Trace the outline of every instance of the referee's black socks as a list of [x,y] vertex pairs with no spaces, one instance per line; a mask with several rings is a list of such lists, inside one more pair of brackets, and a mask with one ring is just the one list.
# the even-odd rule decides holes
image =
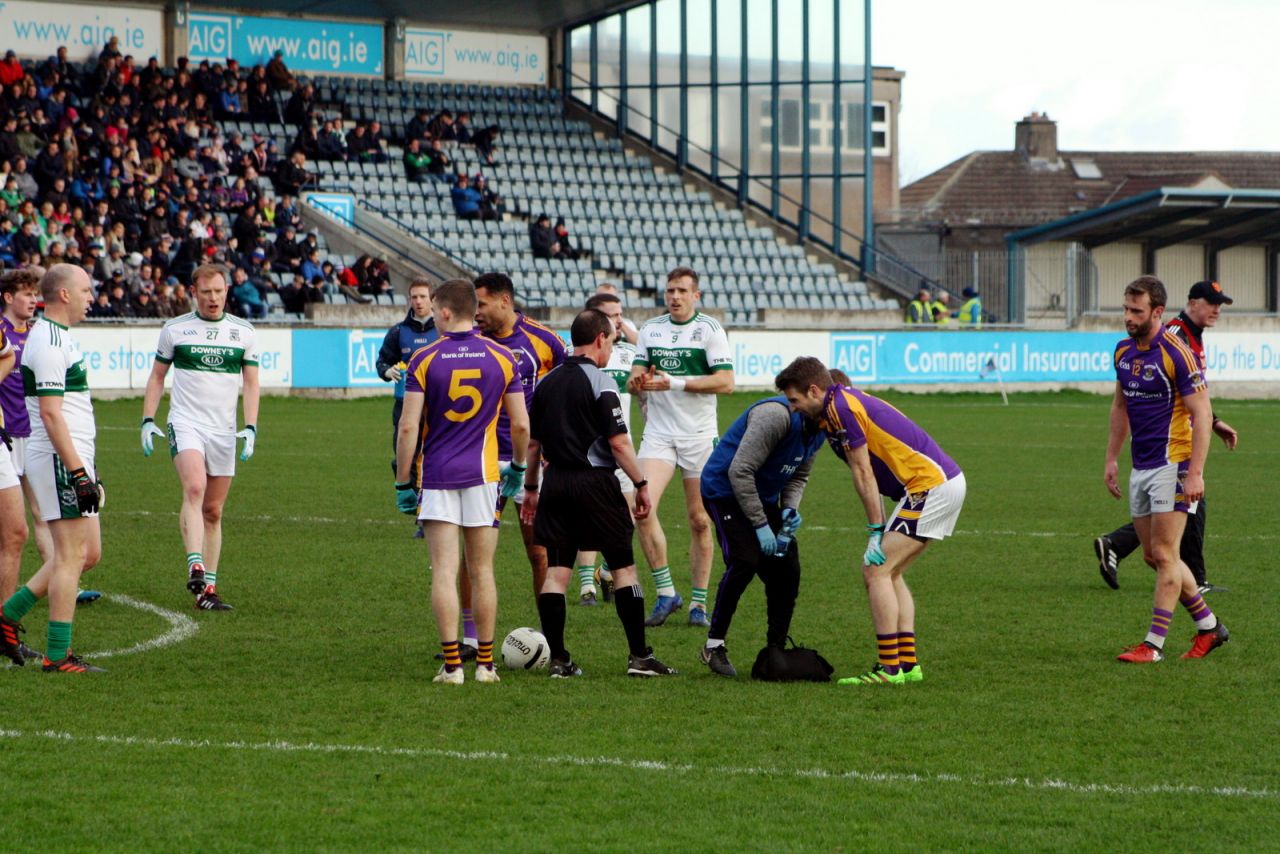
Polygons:
[[540,593],[537,600],[537,605],[541,623],[541,630],[547,641],[551,657],[558,661],[568,661],[569,657],[564,645],[564,632],[566,620],[566,596],[562,593]]
[[642,588],[637,584],[625,587],[615,587],[614,598],[616,611],[625,631],[631,656],[643,657],[649,654],[645,636],[644,613],[644,597]]

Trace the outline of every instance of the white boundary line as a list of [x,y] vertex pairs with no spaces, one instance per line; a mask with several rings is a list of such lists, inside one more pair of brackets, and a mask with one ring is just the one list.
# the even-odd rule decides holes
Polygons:
[[[227,516],[227,520],[281,523],[364,525],[382,525],[403,526],[406,520],[402,518],[370,519],[340,518],[290,515],[286,516],[262,514],[247,516]],[[1091,538],[1080,532],[997,530],[975,530],[957,529],[953,534],[960,536],[986,536],[1052,538],[1059,537],[1086,540]],[[1280,534],[1261,534],[1227,535],[1208,534],[1209,539],[1221,539],[1263,541],[1280,540]],[[801,530],[840,533],[863,532],[863,526],[839,526],[805,525]],[[114,511],[113,515],[167,518],[177,518],[177,511],[162,512],[139,510]],[[677,522],[671,529],[679,529],[686,527]]]
[[284,741],[250,742],[102,735],[79,735],[63,731],[0,729],[0,738],[12,740],[39,739],[60,742],[101,744],[128,747],[285,753],[340,754],[518,764],[563,767],[616,768],[632,771],[691,773],[703,778],[710,774],[894,785],[911,784],[949,784],[963,787],[1132,796],[1170,795],[1269,800],[1280,799],[1280,790],[1227,786],[1206,786],[1175,784],[1134,785],[1102,783],[1081,783],[1051,778],[1014,777],[990,778],[941,773],[868,772],[855,770],[837,771],[822,768],[802,769],[742,766],[702,766],[658,760],[623,759],[618,757],[561,755],[542,756],[513,754],[500,751],[465,751],[425,748],[396,748],[357,744],[295,743]]
[[86,656],[96,659],[134,654],[162,648],[187,640],[199,630],[199,624],[189,616],[122,594],[107,594],[105,598],[110,601],[160,616],[170,624],[169,630],[156,637],[125,648],[98,652],[86,652]]

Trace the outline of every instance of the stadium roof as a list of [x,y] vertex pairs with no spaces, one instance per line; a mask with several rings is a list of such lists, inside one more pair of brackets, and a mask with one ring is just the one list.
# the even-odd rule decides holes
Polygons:
[[[583,19],[635,4],[635,0],[620,2],[616,0],[482,0],[368,0],[354,5],[348,0],[256,0],[251,12],[319,17],[403,18],[410,22],[490,29],[500,27],[505,30],[546,31]],[[228,8],[226,2],[191,3],[192,10]]]
[[1051,240],[1070,240],[1082,243],[1090,248],[1121,240],[1146,242],[1152,250],[1184,242],[1207,242],[1220,250],[1243,244],[1280,241],[1280,189],[1205,189],[1160,187],[1111,204],[1009,234],[1008,242],[1029,245]]

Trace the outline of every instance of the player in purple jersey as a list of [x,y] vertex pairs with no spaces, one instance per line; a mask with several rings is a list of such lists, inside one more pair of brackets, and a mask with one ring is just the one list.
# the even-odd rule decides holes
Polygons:
[[[500,273],[487,273],[478,277],[475,282],[478,305],[476,321],[483,334],[510,350],[517,358],[526,405],[531,402],[537,382],[566,358],[565,344],[553,330],[516,311],[514,286],[509,277]],[[534,543],[532,526],[521,521],[521,531],[532,572],[535,598],[539,595],[547,572],[546,550]],[[504,418],[499,421],[499,455],[502,460],[510,460],[510,441],[508,428]],[[523,496],[521,492],[514,500],[521,503]]]
[[1122,496],[1118,481],[1118,456],[1127,435],[1131,435],[1132,469],[1129,486],[1130,511],[1148,563],[1157,570],[1151,625],[1146,638],[1117,657],[1121,662],[1154,663],[1164,659],[1163,648],[1176,603],[1180,602],[1195,622],[1197,633],[1185,658],[1201,658],[1227,641],[1230,633],[1204,601],[1193,574],[1179,555],[1179,546],[1189,514],[1194,514],[1205,491],[1203,473],[1212,433],[1211,403],[1199,362],[1192,350],[1161,323],[1168,295],[1162,283],[1154,276],[1141,276],[1126,287],[1124,295],[1125,326],[1129,336],[1117,343],[1114,359],[1117,381],[1111,412],[1103,482],[1116,499]]
[[[925,431],[889,404],[859,390],[833,384],[830,373],[820,360],[808,356],[796,359],[776,377],[776,385],[793,408],[820,424],[833,450],[850,466],[854,486],[866,513],[869,541],[862,558],[863,575],[878,643],[878,664],[862,675],[839,680],[840,685],[900,685],[924,680],[915,651],[915,602],[903,576],[932,540],[941,540],[953,533],[967,491],[962,470]],[[882,496],[898,502],[886,523]]]
[[[431,560],[432,603],[445,660],[434,682],[461,685],[464,680],[457,630],[459,614],[458,579],[459,568],[458,531],[462,528],[478,638],[475,675],[478,682],[498,682],[492,656],[497,600],[492,564],[498,534],[495,524],[498,494],[510,497],[519,491],[524,475],[530,424],[514,356],[509,350],[481,336],[473,327],[476,310],[476,292],[470,280],[456,279],[444,283],[432,294],[433,313],[441,338],[414,353],[408,364],[405,395],[397,442],[397,507],[423,520]],[[500,466],[496,425],[504,408],[510,419],[512,460]],[[413,490],[414,480],[422,486],[420,492]]]

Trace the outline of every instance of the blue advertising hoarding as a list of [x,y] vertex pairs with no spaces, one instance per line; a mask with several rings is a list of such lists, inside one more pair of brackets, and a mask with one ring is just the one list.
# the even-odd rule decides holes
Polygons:
[[1114,345],[1124,336],[1118,333],[1038,332],[993,331],[989,332],[889,332],[831,333],[829,366],[845,371],[855,383],[884,384],[939,383],[973,383],[993,380],[996,371],[1005,382],[1091,382],[1115,380],[1112,358]]
[[188,20],[188,56],[194,64],[204,60],[223,62],[230,57],[247,66],[266,62],[279,50],[285,63],[292,72],[367,75],[382,75],[384,71],[384,30],[381,25],[344,22],[202,13],[190,13]]

